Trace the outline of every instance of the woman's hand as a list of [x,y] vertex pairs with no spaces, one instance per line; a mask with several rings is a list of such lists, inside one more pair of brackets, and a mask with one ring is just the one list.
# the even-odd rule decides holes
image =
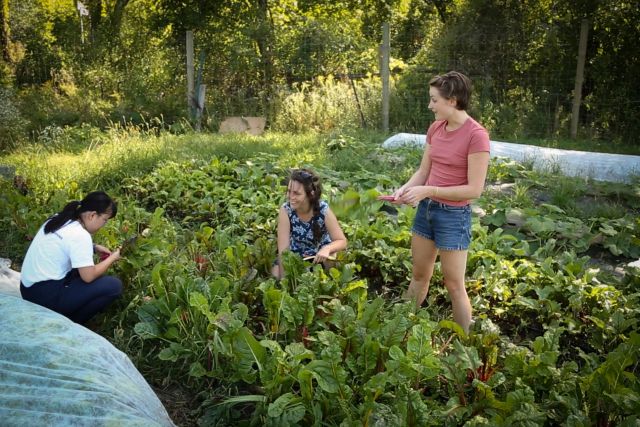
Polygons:
[[410,205],[415,206],[423,199],[430,196],[434,187],[428,186],[415,186],[407,189],[400,198],[402,202]]
[[313,260],[314,263],[321,263],[325,261],[329,258],[331,254],[330,250],[327,245],[320,249],[317,253]]
[[105,246],[99,245],[94,245],[93,248],[95,253],[99,254],[101,259],[102,259],[103,255],[105,255],[107,256],[111,254],[111,251],[107,248]]
[[404,184],[403,186],[396,190],[392,195],[394,198],[394,203],[398,203],[396,202],[402,197],[406,190],[406,186]]
[[121,252],[120,254],[121,248],[117,248],[115,251],[111,252],[110,257],[113,257],[113,260],[114,262],[119,260],[120,258],[121,260]]
[[[107,257],[97,264],[92,266],[82,267],[78,268],[79,275],[85,283],[90,283],[99,277],[106,273],[106,272],[110,266],[121,258],[120,251],[120,247],[114,251],[109,253]],[[107,248],[101,247],[105,250]],[[105,254],[102,251],[101,254]],[[95,249],[98,251],[98,248]]]
[[112,252],[107,249],[103,247],[101,247],[105,250],[99,251],[97,246],[96,245],[96,250],[99,254],[100,260],[101,262],[110,259],[113,263],[121,258],[120,249],[122,248],[119,248]]
[[[112,262],[114,262],[120,259],[121,257],[120,252],[120,248],[113,252],[104,246],[100,245],[94,245],[94,250],[99,256],[100,262],[104,261],[109,258],[112,257]],[[115,258],[111,256],[115,254]]]

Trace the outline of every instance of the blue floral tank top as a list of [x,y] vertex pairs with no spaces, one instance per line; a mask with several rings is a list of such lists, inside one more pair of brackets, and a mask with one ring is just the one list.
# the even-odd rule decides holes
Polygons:
[[[302,256],[311,256],[316,254],[320,248],[332,242],[325,224],[325,216],[329,205],[324,201],[320,201],[320,213],[313,216],[309,222],[302,221],[295,211],[289,204],[289,202],[285,202],[283,205],[288,215],[290,223],[290,250]],[[314,244],[313,228],[312,224],[317,222],[323,235],[318,244]]]

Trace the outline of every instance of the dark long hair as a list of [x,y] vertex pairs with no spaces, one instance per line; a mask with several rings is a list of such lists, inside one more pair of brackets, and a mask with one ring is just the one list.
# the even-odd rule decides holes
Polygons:
[[108,196],[105,192],[99,191],[89,193],[82,201],[71,201],[58,213],[52,216],[46,224],[44,230],[45,234],[57,231],[59,229],[70,220],[78,220],[83,212],[94,211],[98,214],[110,213],[110,218],[116,217],[117,211],[117,203]]
[[296,169],[291,171],[287,184],[292,180],[298,182],[302,185],[311,205],[313,212],[311,223],[315,244],[320,243],[323,235],[321,228],[316,219],[316,218],[320,213],[320,202],[322,194],[322,185],[320,177],[311,169],[302,168],[300,169]]

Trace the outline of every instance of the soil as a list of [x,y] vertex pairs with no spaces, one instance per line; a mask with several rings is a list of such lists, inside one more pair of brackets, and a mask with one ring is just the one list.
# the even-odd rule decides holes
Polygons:
[[152,386],[154,391],[166,409],[168,414],[176,426],[183,427],[192,427],[198,426],[196,412],[199,401],[192,391],[173,385],[164,388]]

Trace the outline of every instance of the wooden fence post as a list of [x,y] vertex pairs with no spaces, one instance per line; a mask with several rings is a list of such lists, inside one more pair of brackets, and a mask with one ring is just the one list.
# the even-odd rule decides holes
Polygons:
[[382,43],[380,47],[380,74],[382,82],[382,130],[387,133],[389,129],[389,85],[390,71],[389,67],[390,49],[390,44],[389,23],[385,22],[382,28]]
[[187,65],[186,63],[187,71],[187,104],[189,117],[193,120],[196,111],[194,93],[194,54],[193,35],[193,31],[186,31],[186,57]]
[[579,119],[580,106],[582,101],[582,88],[584,77],[584,66],[586,58],[587,39],[588,35],[589,21],[588,19],[583,19],[581,25],[578,56],[573,100],[571,122],[570,136],[572,139],[576,139]]

